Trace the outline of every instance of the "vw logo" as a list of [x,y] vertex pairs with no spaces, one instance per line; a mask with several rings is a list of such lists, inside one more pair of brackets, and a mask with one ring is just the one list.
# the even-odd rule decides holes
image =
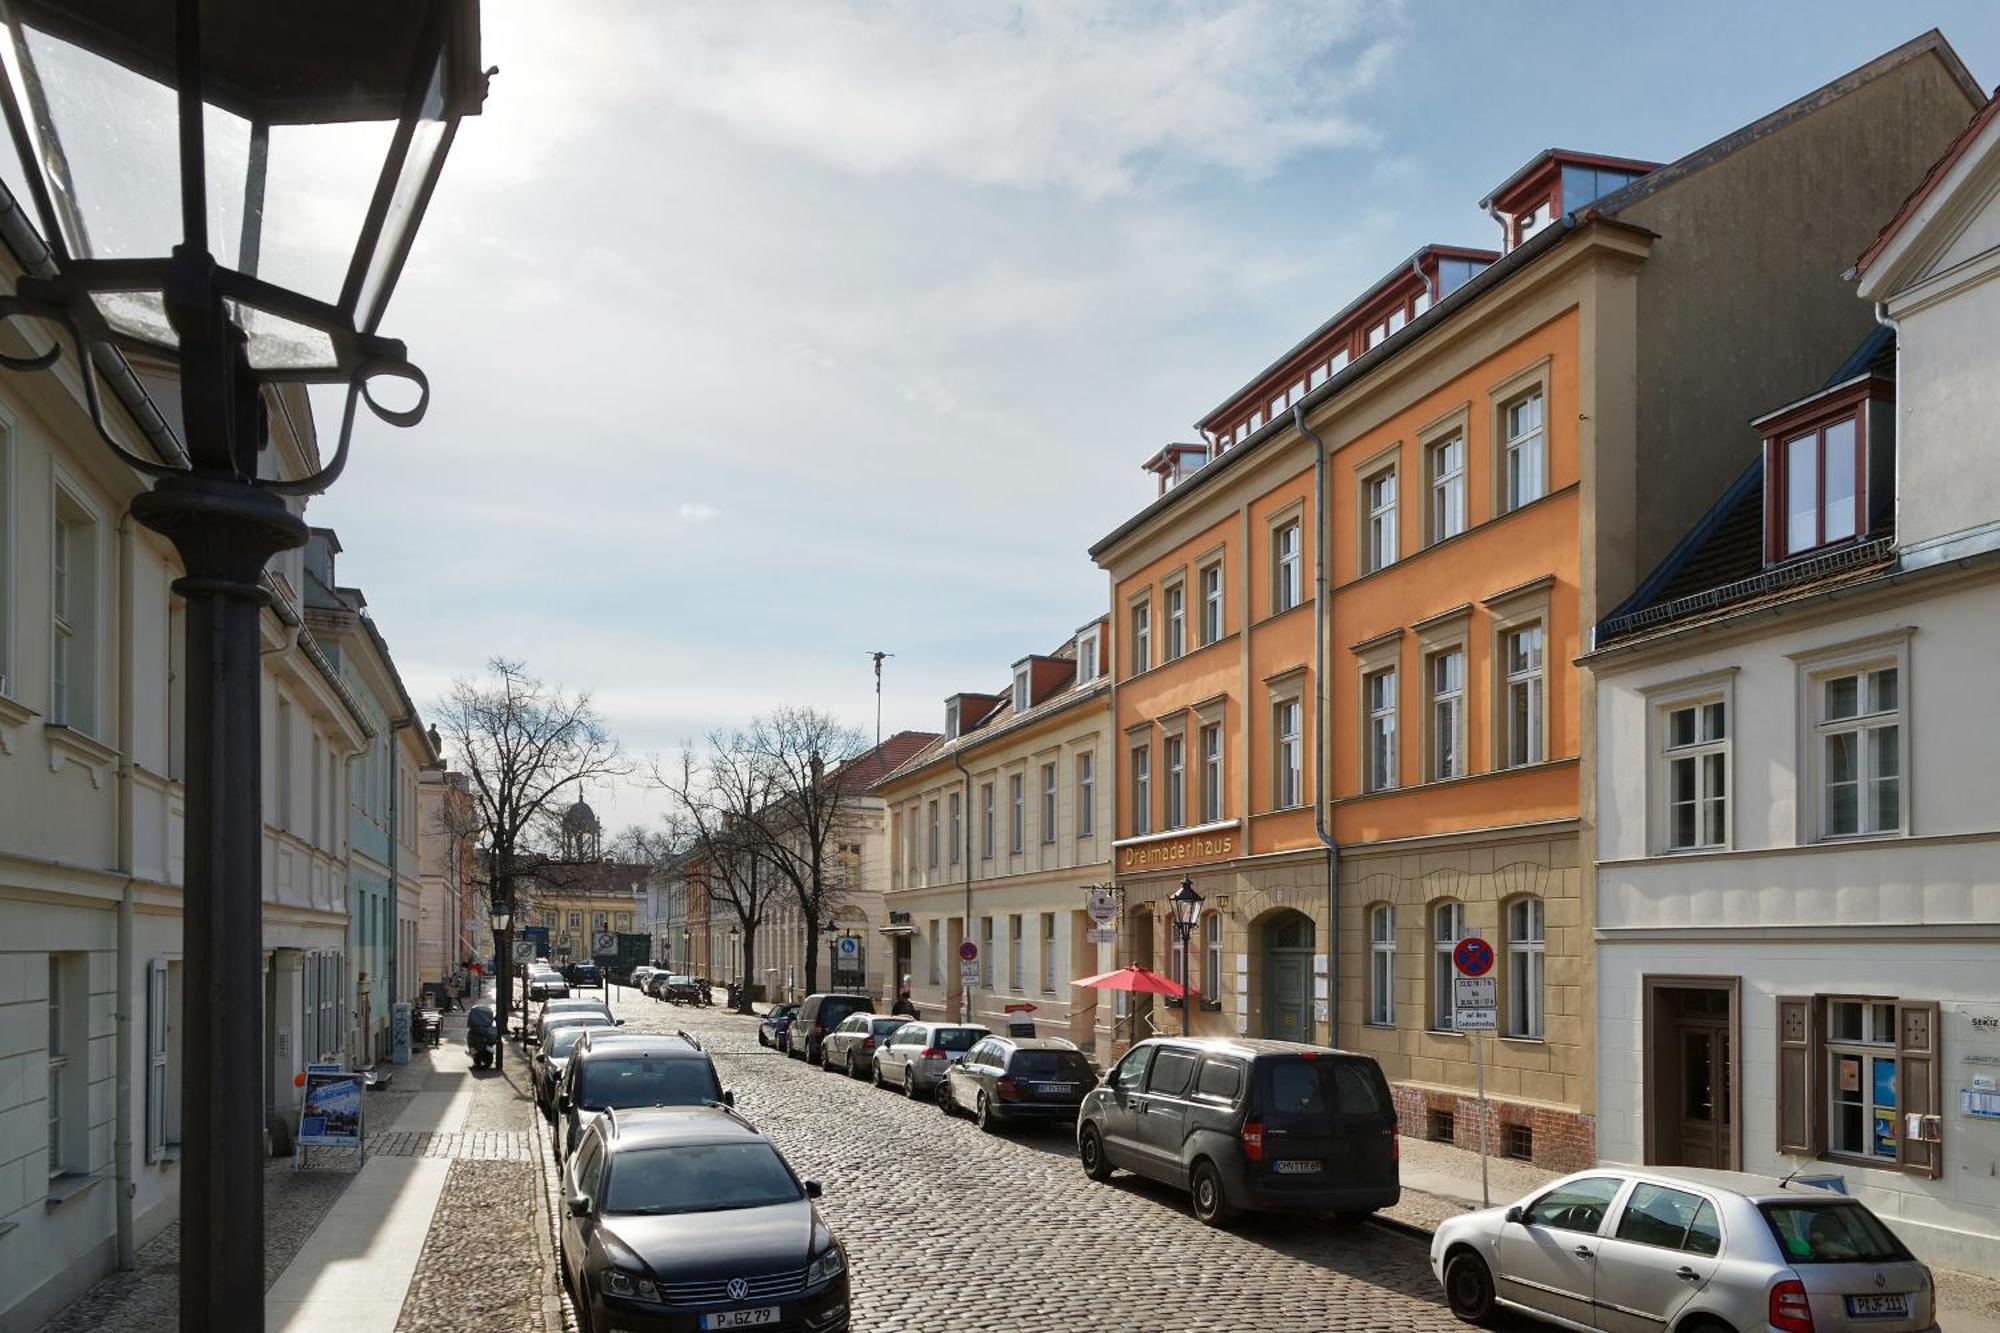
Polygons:
[[745,1299],[748,1293],[748,1281],[742,1278],[734,1278],[727,1282],[727,1293],[731,1299],[739,1301]]
[[1886,1285],[1886,1278],[1884,1273],[1878,1272],[1875,1276],[1875,1285],[1880,1288]]

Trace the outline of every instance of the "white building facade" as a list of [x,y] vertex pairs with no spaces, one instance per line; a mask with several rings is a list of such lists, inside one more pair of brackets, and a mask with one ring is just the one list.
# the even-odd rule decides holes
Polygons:
[[2000,324],[2000,128],[1990,104],[1861,263],[1860,296],[1877,303],[1885,329],[1820,391],[1759,421],[1763,456],[1637,595],[1600,625],[1594,653],[1599,746],[1596,787],[1598,1146],[1605,1159],[1836,1174],[1928,1262],[2000,1274],[2000,808],[1992,797],[2000,724],[1988,691],[2000,644],[2000,376],[1990,331]]

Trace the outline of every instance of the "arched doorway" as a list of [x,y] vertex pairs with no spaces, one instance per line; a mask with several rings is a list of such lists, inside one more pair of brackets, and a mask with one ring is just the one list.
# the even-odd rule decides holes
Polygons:
[[1263,1036],[1302,1043],[1312,1040],[1312,987],[1315,929],[1312,919],[1299,912],[1286,909],[1265,921],[1261,935],[1264,987]]

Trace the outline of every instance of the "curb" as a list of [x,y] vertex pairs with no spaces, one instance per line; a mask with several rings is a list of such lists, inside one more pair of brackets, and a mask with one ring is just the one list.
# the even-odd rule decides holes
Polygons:
[[542,1168],[542,1212],[545,1225],[538,1237],[538,1244],[552,1278],[552,1288],[544,1294],[544,1326],[553,1333],[580,1333],[575,1312],[563,1275],[560,1253],[560,1176],[554,1155],[549,1121],[538,1104],[533,1111],[533,1140]]

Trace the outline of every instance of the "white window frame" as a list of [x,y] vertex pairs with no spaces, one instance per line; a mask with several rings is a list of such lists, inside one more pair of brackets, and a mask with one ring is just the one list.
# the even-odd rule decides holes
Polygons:
[[1469,525],[1466,455],[1466,433],[1462,430],[1454,430],[1426,445],[1424,452],[1427,486],[1428,543],[1435,544],[1465,532]]
[[1398,535],[1397,512],[1398,501],[1397,468],[1393,462],[1369,473],[1362,478],[1363,531],[1362,568],[1364,573],[1376,572],[1395,563],[1398,556]]
[[1186,778],[1186,747],[1184,730],[1170,730],[1162,736],[1162,750],[1165,805],[1162,824],[1162,829],[1175,829],[1187,825]]
[[994,858],[996,842],[995,819],[996,810],[994,785],[990,780],[981,784],[981,839],[982,859],[989,860]]
[[1538,387],[1513,398],[1503,405],[1502,468],[1503,510],[1510,513],[1548,495],[1546,432],[1546,394]]
[[1009,945],[1009,964],[1008,973],[1009,991],[1016,993],[1022,992],[1024,940],[1023,933],[1023,916],[1019,912],[1008,915]]
[[954,791],[948,794],[948,812],[947,825],[949,837],[949,845],[947,849],[948,865],[955,866],[960,863],[962,836],[963,804],[960,792]]
[[1056,983],[1057,928],[1055,913],[1041,913],[1040,988],[1044,994],[1054,994],[1057,988]]
[[1295,809],[1304,804],[1303,781],[1303,701],[1297,693],[1274,698],[1272,704],[1273,810]]
[[1095,681],[1099,673],[1099,651],[1098,626],[1092,626],[1087,630],[1079,632],[1076,642],[1076,655],[1077,659],[1076,682],[1079,686]]
[[56,479],[50,511],[50,655],[49,722],[95,736],[100,714],[101,539],[102,515],[79,489],[60,476]]
[[1455,986],[1456,969],[1453,956],[1457,942],[1466,936],[1465,903],[1456,899],[1447,898],[1435,901],[1429,907],[1426,924],[1431,940],[1431,986],[1429,1026],[1433,1032],[1455,1032]]
[[[1498,711],[1502,740],[1500,768],[1521,768],[1544,762],[1547,756],[1547,661],[1548,657],[1546,619],[1535,618],[1502,628],[1498,633],[1502,692]],[[1517,642],[1533,644],[1532,658],[1516,658]],[[1517,698],[1525,707],[1525,732],[1516,728]]]
[[47,957],[47,1030],[45,1051],[46,1063],[47,1175],[52,1179],[70,1172],[69,1152],[71,1147],[69,1091],[69,1069],[73,1043],[73,1021],[64,993],[67,988],[69,962],[65,955],[52,952]]
[[1010,855],[1022,855],[1025,845],[1025,778],[1023,773],[1017,772],[1008,776],[1010,809],[1009,850]]
[[1187,643],[1186,630],[1186,592],[1184,580],[1177,578],[1162,587],[1162,596],[1164,605],[1162,653],[1161,658],[1162,663],[1173,661],[1184,655]]
[[1296,515],[1273,526],[1272,535],[1273,566],[1272,615],[1278,614],[1298,606],[1302,600],[1302,519]]
[[1219,910],[1209,910],[1202,919],[1202,937],[1203,959],[1201,994],[1210,1000],[1219,1001],[1221,996],[1223,952],[1222,934],[1223,916]]
[[1362,677],[1363,729],[1363,789],[1370,793],[1391,790],[1398,786],[1399,751],[1398,712],[1399,670],[1393,662],[1365,672]]
[[936,871],[940,865],[940,815],[939,802],[935,797],[927,800],[927,870]]
[[[1899,1000],[1877,996],[1829,995],[1814,1000],[1823,1006],[1819,1018],[1826,1036],[1822,1044],[1824,1091],[1824,1143],[1830,1156],[1882,1166],[1900,1164],[1902,1136],[1899,1108],[1896,1114],[1895,1151],[1887,1155],[1874,1152],[1872,1131],[1878,1107],[1874,1097],[1874,1059],[1888,1059],[1900,1075],[1901,1065],[1896,1026]],[[1837,1106],[1841,1104],[1838,1071],[1842,1055],[1860,1060],[1859,1086],[1863,1144],[1857,1148],[1840,1144],[1837,1133]],[[1835,1038],[1834,1017],[1835,1005],[1860,1005],[1863,1035],[1859,1038]],[[1890,1028],[1886,1036],[1879,1031],[1882,1008],[1888,1008]]]
[[[1732,669],[1647,690],[1650,765],[1649,848],[1653,855],[1699,854],[1733,847],[1734,783],[1733,731],[1736,723]],[[1684,844],[1675,837],[1674,767],[1683,763],[1692,764],[1695,780],[1696,840]],[[1696,737],[1687,743],[1676,743],[1673,727],[1676,716],[1687,709],[1695,711]],[[1714,802],[1720,803],[1720,838],[1710,838],[1706,813]],[[1720,736],[1710,735],[1710,708],[1721,708],[1722,728]],[[1716,792],[1710,760],[1720,758],[1720,792]]]
[[1041,820],[1043,824],[1041,842],[1045,845],[1052,844],[1057,840],[1058,800],[1058,771],[1056,762],[1050,761],[1041,766],[1042,784]]
[[1201,600],[1200,643],[1205,646],[1219,641],[1225,634],[1224,567],[1221,557],[1200,566],[1197,575],[1198,588]]
[[[1432,781],[1443,781],[1465,776],[1468,771],[1466,761],[1466,653],[1463,643],[1441,646],[1424,657],[1425,686],[1427,695],[1426,778]],[[1455,664],[1455,673],[1449,669]]]
[[1012,710],[1017,715],[1027,711],[1031,705],[1031,668],[1025,666],[1016,669],[1013,685]]
[[1152,798],[1150,741],[1140,741],[1129,745],[1131,776],[1132,836],[1142,836],[1152,833]]
[[1083,751],[1076,756],[1076,836],[1080,839],[1094,836],[1095,796],[1094,751]]
[[1133,655],[1131,675],[1140,674],[1152,668],[1151,645],[1150,598],[1136,601],[1130,609],[1130,619]]
[[991,991],[994,987],[995,930],[993,917],[989,914],[981,918],[981,988]]
[[1545,1037],[1546,965],[1546,903],[1539,896],[1525,895],[1508,900],[1504,912],[1507,958],[1507,1036],[1514,1039],[1541,1040]]
[[1395,1026],[1395,961],[1396,943],[1395,910],[1393,904],[1379,903],[1370,907],[1368,914],[1369,928],[1369,997],[1368,1024],[1376,1026]]
[[1224,791],[1224,765],[1222,723],[1219,719],[1201,723],[1198,732],[1202,767],[1200,823],[1220,822],[1225,808]]
[[[1799,803],[1802,841],[1829,842],[1910,835],[1912,828],[1910,693],[1910,631],[1905,631],[1798,655],[1800,728],[1805,747],[1798,770],[1804,777]],[[1857,736],[1863,768],[1857,769],[1856,826],[1851,830],[1835,830],[1828,816],[1829,787],[1826,756],[1830,740],[1843,735]],[[1826,689],[1830,682],[1859,676],[1858,713],[1841,719],[1826,716]],[[1878,820],[1871,784],[1894,782],[1897,796],[1897,818],[1893,825]],[[1896,684],[1895,706],[1891,709],[1874,708],[1872,695],[1878,672],[1894,671]],[[1874,763],[1893,754],[1894,774],[1875,770]],[[1892,727],[1895,740],[1885,745],[1875,739]]]

